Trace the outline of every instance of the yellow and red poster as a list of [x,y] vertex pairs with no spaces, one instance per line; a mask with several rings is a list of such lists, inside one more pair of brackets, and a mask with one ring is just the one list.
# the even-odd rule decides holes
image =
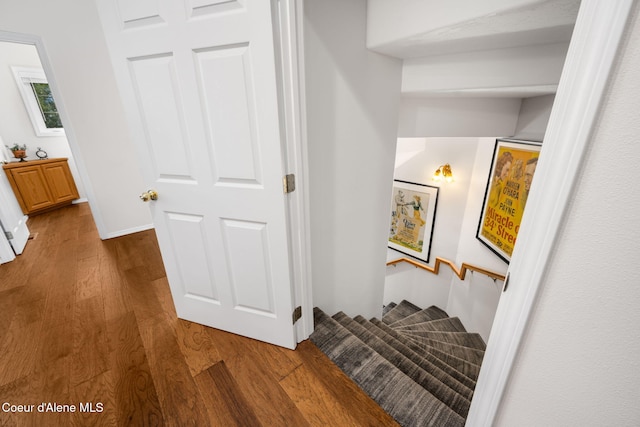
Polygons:
[[503,140],[496,141],[491,170],[484,201],[481,219],[478,227],[477,238],[503,259],[509,263],[514,248],[536,167],[541,147],[540,143]]

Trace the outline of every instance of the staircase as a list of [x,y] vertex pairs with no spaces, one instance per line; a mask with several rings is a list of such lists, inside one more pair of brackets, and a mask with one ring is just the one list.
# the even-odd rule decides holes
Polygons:
[[375,319],[367,320],[360,316],[351,318],[341,312],[330,317],[319,309],[314,309],[315,330],[310,338],[335,364],[402,426],[464,426],[485,349],[485,343],[478,334],[467,332],[458,318],[448,316],[446,312],[435,306],[423,309],[407,301],[403,301],[398,304],[392,303],[385,307],[382,320]]

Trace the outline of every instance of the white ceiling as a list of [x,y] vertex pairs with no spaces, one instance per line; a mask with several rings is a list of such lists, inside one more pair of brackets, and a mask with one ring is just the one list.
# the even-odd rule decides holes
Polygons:
[[[540,45],[569,43],[581,0],[533,0],[526,5],[484,14],[449,25],[425,31],[403,36],[394,40],[381,43],[376,46],[368,46],[374,51],[406,60],[408,65],[418,57],[436,62],[443,56],[468,52],[477,56],[477,52]],[[454,87],[418,93],[406,93],[405,96],[418,97],[512,97],[523,98],[555,93],[559,79],[559,72],[555,81],[531,81],[516,85],[504,86]]]
[[371,49],[402,59],[416,58],[435,55],[515,47],[520,46],[566,42],[570,40],[579,6],[581,0],[549,0],[530,4],[525,7],[503,10],[463,21],[456,24],[412,35]]

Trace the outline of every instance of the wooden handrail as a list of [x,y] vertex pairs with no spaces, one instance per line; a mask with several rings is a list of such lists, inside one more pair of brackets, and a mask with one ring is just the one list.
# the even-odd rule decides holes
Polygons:
[[461,280],[464,280],[466,275],[467,270],[475,271],[495,279],[503,281],[505,280],[505,276],[501,274],[480,267],[465,263],[464,262],[459,270],[452,261],[440,257],[436,257],[434,267],[429,266],[412,260],[407,258],[401,258],[387,262],[387,266],[389,266],[404,262],[414,265],[415,267],[423,269],[437,275],[439,272],[440,264],[443,263],[448,265],[456,274]]

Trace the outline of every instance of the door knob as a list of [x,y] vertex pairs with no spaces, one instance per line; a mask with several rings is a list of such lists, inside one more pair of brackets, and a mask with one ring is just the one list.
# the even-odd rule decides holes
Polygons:
[[154,201],[158,199],[158,194],[156,190],[151,189],[145,192],[144,192],[140,195],[140,199],[144,202],[148,202],[150,200],[154,200]]

